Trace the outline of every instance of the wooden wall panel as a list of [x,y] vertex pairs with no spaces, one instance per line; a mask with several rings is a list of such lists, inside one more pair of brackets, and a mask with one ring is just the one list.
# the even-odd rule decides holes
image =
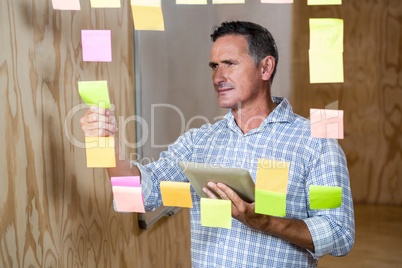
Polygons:
[[[364,203],[402,205],[402,44],[402,1],[396,0],[378,0],[374,1],[350,0],[345,0],[341,6],[307,6],[306,1],[294,1],[292,73],[292,99],[295,112],[308,117],[310,108],[322,108],[335,101],[339,100],[339,109],[345,110],[345,139],[339,141],[347,156],[353,196],[355,201]],[[345,82],[341,84],[309,84],[308,56],[309,40],[309,18],[342,18],[344,22],[344,66]]]
[[[190,267],[189,216],[188,210],[183,210],[173,217],[164,219],[146,232],[138,228],[136,214],[117,213],[113,210],[111,185],[104,169],[86,169],[85,150],[79,145],[84,139],[78,120],[85,113],[81,108],[82,101],[78,95],[77,82],[81,80],[108,80],[111,99],[117,108],[116,113],[122,120],[135,113],[133,28],[129,0],[122,0],[123,9],[90,9],[89,1],[81,1],[81,11],[53,11],[51,1],[1,0],[0,5],[0,169],[0,267]],[[80,29],[112,29],[113,63],[82,62]],[[131,142],[135,141],[135,126],[131,122],[122,134]],[[134,149],[128,148],[126,153],[135,153]]]

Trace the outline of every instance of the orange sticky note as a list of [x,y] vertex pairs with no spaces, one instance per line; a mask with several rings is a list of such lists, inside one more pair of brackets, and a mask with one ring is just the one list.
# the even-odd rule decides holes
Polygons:
[[87,163],[87,167],[116,167],[115,154],[115,144],[114,137],[85,137],[86,151]]
[[290,163],[281,161],[270,160],[266,159],[258,159],[258,164],[256,185],[256,189],[286,194],[287,190],[288,179],[289,169]]
[[344,135],[343,114],[344,114],[343,110],[318,109],[310,109],[311,134],[312,137],[320,138],[324,138],[343,139]]
[[115,202],[117,211],[126,212],[138,212],[145,213],[145,212],[142,195],[141,187],[131,187],[117,186],[113,186],[113,189],[112,187]]
[[161,181],[160,186],[162,196],[163,206],[170,206],[193,208],[192,202],[190,190],[190,183],[186,182]]

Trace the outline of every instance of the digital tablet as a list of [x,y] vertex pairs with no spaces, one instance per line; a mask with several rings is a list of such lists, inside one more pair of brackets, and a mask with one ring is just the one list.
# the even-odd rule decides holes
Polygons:
[[[189,162],[179,161],[179,164],[190,183],[200,198],[202,197],[207,198],[209,197],[203,192],[202,188],[207,186],[207,182],[219,182],[223,183],[232,189],[245,201],[251,203],[255,201],[255,184],[247,169],[225,167],[209,164]],[[219,195],[215,194],[218,197],[219,199]]]

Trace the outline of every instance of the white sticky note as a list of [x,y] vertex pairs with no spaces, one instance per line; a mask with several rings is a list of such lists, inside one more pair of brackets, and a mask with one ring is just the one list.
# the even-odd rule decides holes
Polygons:
[[261,3],[265,3],[280,4],[288,4],[293,3],[293,0],[261,0]]
[[70,0],[68,1],[64,0],[52,0],[53,9],[60,10],[80,10],[80,4],[79,0]]
[[94,8],[119,8],[121,7],[121,3],[120,0],[91,0],[91,7]]
[[215,4],[244,4],[245,2],[245,0],[213,0],[212,3]]
[[340,5],[342,4],[342,0],[308,0],[307,4],[310,5]]
[[176,0],[176,4],[179,5],[207,5],[207,0]]

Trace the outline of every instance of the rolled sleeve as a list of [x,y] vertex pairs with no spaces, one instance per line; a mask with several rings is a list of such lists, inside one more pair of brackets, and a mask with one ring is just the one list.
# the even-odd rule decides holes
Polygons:
[[[315,252],[310,252],[315,259],[322,257],[328,254],[335,256],[345,256],[352,248],[354,243],[355,235],[354,216],[353,203],[350,186],[349,176],[347,168],[346,159],[343,152],[338,143],[334,140],[321,140],[319,144],[319,156],[313,161],[311,171],[307,179],[306,192],[311,185],[319,185],[337,187],[342,187],[342,203],[340,207],[331,209],[308,209],[309,218],[304,220],[311,234],[315,248]],[[310,208],[310,203],[308,200],[308,205]],[[309,191],[307,195],[309,198]]]
[[146,211],[152,211],[163,205],[160,188],[160,181],[188,181],[181,169],[178,163],[180,161],[189,161],[192,155],[193,139],[196,134],[196,130],[190,130],[183,135],[173,144],[169,146],[167,151],[162,152],[158,161],[145,165],[141,165],[140,163],[132,162],[139,168],[141,175],[141,186],[144,199],[144,206]]

